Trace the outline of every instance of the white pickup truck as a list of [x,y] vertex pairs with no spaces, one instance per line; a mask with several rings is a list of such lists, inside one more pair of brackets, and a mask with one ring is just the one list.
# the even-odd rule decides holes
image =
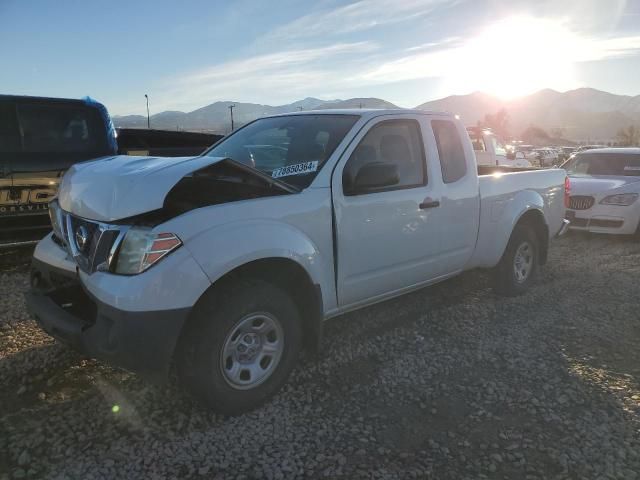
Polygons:
[[549,240],[565,230],[566,177],[562,169],[508,173],[504,167],[489,167],[479,176],[472,146],[463,124],[449,114],[406,110],[346,110],[296,113],[259,119],[228,136],[198,158],[110,157],[75,165],[64,175],[57,198],[50,205],[54,233],[41,240],[35,251],[27,306],[46,332],[86,353],[154,379],[163,378],[174,364],[180,379],[192,393],[219,411],[235,414],[260,405],[284,384],[303,345],[316,346],[321,339],[323,320],[448,278],[473,268],[493,269],[496,291],[511,296],[528,289],[539,267],[546,259]]
[[522,152],[509,153],[500,140],[491,130],[478,127],[467,127],[467,131],[470,137],[478,165],[502,166],[515,167],[523,167],[527,168],[532,166],[531,163]]

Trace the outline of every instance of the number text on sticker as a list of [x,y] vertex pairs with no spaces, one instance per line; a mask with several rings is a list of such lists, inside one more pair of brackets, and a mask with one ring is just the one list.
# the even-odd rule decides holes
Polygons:
[[276,178],[294,175],[299,175],[304,174],[311,173],[316,171],[318,167],[318,161],[313,161],[281,167],[273,170],[272,174],[272,178]]

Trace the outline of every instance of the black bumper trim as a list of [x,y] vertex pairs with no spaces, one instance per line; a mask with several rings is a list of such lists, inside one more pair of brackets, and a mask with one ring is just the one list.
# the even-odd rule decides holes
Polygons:
[[34,316],[42,328],[50,335],[76,348],[81,348],[82,322],[76,317],[66,311],[58,305],[48,296],[44,294],[38,294],[31,290],[25,294],[26,301],[29,312]]
[[[69,278],[69,272],[57,269],[40,262],[34,262],[32,274],[32,288],[26,295],[27,308],[45,332],[82,353],[136,373],[155,382],[161,382],[167,378],[179,336],[191,310],[190,308],[170,310],[133,312],[121,310],[101,302],[85,290],[77,278]],[[68,281],[62,286],[50,283],[51,274],[64,275]],[[34,275],[40,279],[38,285],[33,285]]]

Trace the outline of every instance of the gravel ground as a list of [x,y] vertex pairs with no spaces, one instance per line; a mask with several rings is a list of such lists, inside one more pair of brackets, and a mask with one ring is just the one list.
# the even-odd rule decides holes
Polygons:
[[287,478],[307,476],[313,478],[614,478],[635,479],[640,471],[640,348],[640,315],[638,307],[640,288],[640,243],[625,239],[572,234],[554,243],[549,262],[532,292],[516,299],[497,298],[487,287],[487,275],[477,272],[329,322],[323,355],[304,358],[285,389],[268,406],[234,419],[206,412],[173,386],[151,386],[132,375],[83,358],[48,338],[27,316],[21,295],[28,283],[25,266],[17,265],[0,274],[0,406],[0,478]]

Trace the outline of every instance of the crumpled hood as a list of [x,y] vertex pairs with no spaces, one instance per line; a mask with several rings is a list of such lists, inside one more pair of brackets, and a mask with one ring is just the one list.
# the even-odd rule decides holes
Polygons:
[[[602,193],[607,193],[612,190],[614,190],[636,183],[640,182],[640,176],[570,176],[571,190],[571,195],[596,195]],[[640,183],[638,187],[640,190]]]
[[162,208],[165,197],[171,188],[186,175],[195,171],[223,160],[223,158],[202,156],[196,157],[138,157],[122,155],[77,164],[70,168],[62,179],[58,194],[59,203],[62,209],[75,215],[92,220],[108,222],[130,217]]

